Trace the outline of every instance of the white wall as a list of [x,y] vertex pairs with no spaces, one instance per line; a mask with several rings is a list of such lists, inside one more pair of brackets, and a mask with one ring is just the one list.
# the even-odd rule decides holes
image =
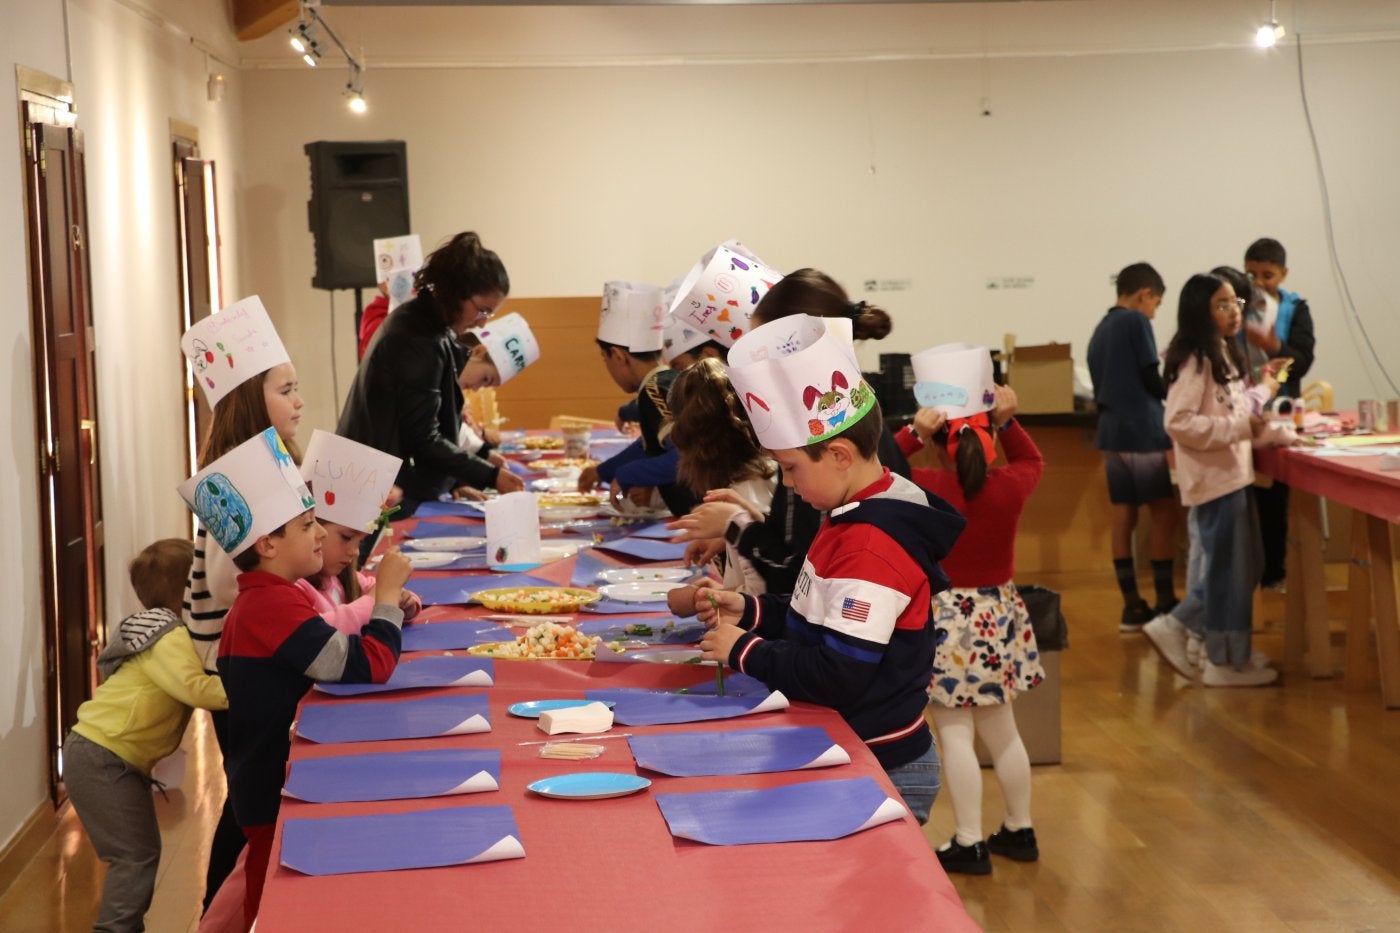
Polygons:
[[[1317,180],[1299,99],[1295,47],[1260,53],[1249,44],[1263,3],[1075,0],[1068,2],[829,7],[407,9],[322,8],[343,38],[365,49],[370,114],[356,119],[342,107],[343,69],[297,66],[280,32],[245,48],[248,114],[260,127],[248,145],[244,214],[259,230],[245,252],[245,282],[264,297],[297,361],[310,408],[306,426],[329,426],[354,369],[349,293],[336,294],[337,390],[332,387],[328,295],[311,289],[312,246],[306,227],[307,141],[394,138],[407,140],[413,223],[428,245],[459,229],[476,228],[507,262],[516,296],[595,294],[606,277],[669,281],[718,240],[736,234],[779,269],[816,264],[858,293],[864,280],[909,280],[909,291],[872,294],[895,315],[895,335],[864,353],[918,349],[953,338],[999,345],[1006,330],[1030,342],[1071,341],[1080,359],[1092,328],[1113,297],[1108,278],[1129,261],[1153,261],[1173,288],[1156,328],[1163,348],[1174,329],[1176,291],[1190,273],[1242,260],[1243,248],[1258,235],[1276,236],[1290,249],[1290,285],[1312,300],[1320,339],[1315,376],[1332,380],[1342,401],[1391,394],[1354,341],[1330,268]],[[1400,145],[1400,7],[1375,0],[1281,5],[1289,30],[1327,43],[1306,48],[1310,98],[1332,196],[1338,246],[1359,311],[1381,350],[1400,347],[1393,294],[1381,277],[1400,240],[1394,219],[1400,184],[1388,161]],[[1005,276],[1033,276],[1029,290],[988,291],[987,281]]]
[[[204,154],[220,164],[225,258],[232,270],[238,267],[238,226],[234,209],[240,113],[238,73],[230,66],[210,65],[229,76],[228,98],[220,105],[206,101],[206,47],[230,62],[239,56],[220,0],[128,2],[113,0],[69,0],[66,13],[73,65],[70,76],[65,53],[65,4],[58,0],[0,0],[0,91],[16,128],[14,64],[22,64],[75,82],[78,122],[86,141],[90,254],[98,367],[99,423],[105,510],[109,623],[137,608],[124,568],[135,552],[155,538],[186,533],[189,519],[174,487],[185,477],[179,451],[180,409],[179,297],[169,119],[197,126]],[[42,575],[39,555],[31,336],[19,143],[14,130],[0,146],[0,259],[12,298],[0,313],[0,335],[9,372],[5,397],[9,442],[0,463],[0,543],[12,589],[10,610],[0,614],[0,755],[7,792],[0,796],[0,847],[8,841],[47,796],[48,756],[44,706]]]

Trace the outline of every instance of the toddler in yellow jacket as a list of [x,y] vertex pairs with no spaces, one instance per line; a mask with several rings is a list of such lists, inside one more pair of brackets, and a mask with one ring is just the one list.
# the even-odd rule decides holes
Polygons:
[[109,865],[94,931],[143,931],[144,916],[151,902],[161,850],[160,837],[152,797],[150,772],[155,764],[178,748],[193,708],[226,709],[228,704],[219,676],[206,674],[180,616],[184,583],[193,558],[193,544],[179,539],[164,539],[146,547],[130,564],[131,583],[146,610],[124,619],[97,662],[104,680],[77,712],[78,721],[63,744],[63,775],[68,795],[100,859]]

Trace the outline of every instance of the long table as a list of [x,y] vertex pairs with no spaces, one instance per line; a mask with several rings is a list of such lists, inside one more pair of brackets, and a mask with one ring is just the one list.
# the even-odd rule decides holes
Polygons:
[[1400,621],[1397,617],[1397,566],[1393,527],[1400,523],[1400,473],[1380,470],[1380,456],[1322,457],[1299,448],[1268,448],[1255,451],[1258,471],[1290,486],[1287,585],[1285,609],[1285,663],[1292,668],[1304,667],[1314,677],[1331,677],[1334,672],[1331,659],[1323,560],[1321,498],[1347,506],[1365,520],[1354,525],[1350,587],[1352,611],[1348,621],[1345,671],[1349,680],[1359,679],[1367,659],[1370,622],[1374,621],[1382,697],[1386,708],[1400,708]]
[[[605,755],[589,763],[540,759],[537,747],[517,743],[544,739],[534,720],[510,716],[506,707],[520,700],[581,696],[584,690],[606,687],[676,688],[709,679],[709,671],[666,664],[496,660],[494,687],[456,688],[457,692],[487,694],[492,727],[488,734],[329,746],[293,739],[291,761],[345,753],[453,747],[502,750],[501,790],[455,797],[320,805],[284,798],[258,923],[258,933],[316,930],[700,931],[885,929],[977,930],[912,816],[832,841],[718,847],[673,838],[652,795],[657,792],[768,788],[802,781],[869,776],[897,800],[898,796],[879,764],[833,709],[796,702],[786,711],[704,723],[626,728],[634,734],[792,725],[822,726],[851,756],[851,764],[820,771],[681,779],[648,773],[653,786],[632,796],[588,802],[537,798],[525,786],[540,777],[585,770],[636,771],[625,740],[604,741]],[[510,805],[526,852],[526,858],[434,869],[316,877],[301,874],[277,864],[286,818],[408,812],[445,806]],[[575,558],[531,572],[554,582],[567,584]],[[423,613],[425,620],[481,615],[480,608],[435,607]],[[312,690],[302,705],[364,702],[376,697],[336,699]]]

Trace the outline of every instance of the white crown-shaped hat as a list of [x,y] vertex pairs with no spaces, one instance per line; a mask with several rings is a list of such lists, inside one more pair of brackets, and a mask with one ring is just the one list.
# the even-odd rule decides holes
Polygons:
[[179,486],[178,492],[224,551],[235,557],[250,547],[260,537],[274,531],[313,506],[313,499],[286,447],[274,428],[269,428],[233,449]]
[[783,276],[765,264],[737,240],[730,240],[707,252],[683,279],[669,307],[672,317],[687,326],[705,333],[723,346],[730,347],[748,331],[753,311],[763,296]]
[[539,359],[540,353],[537,341],[524,317],[517,313],[511,313],[495,318],[483,327],[471,330],[485,348],[498,372],[502,385]]
[[660,287],[641,282],[619,281],[605,281],[597,338],[602,341],[624,347],[633,352],[654,352],[662,349],[665,321],[665,309],[663,303],[663,291]]
[[334,522],[356,531],[370,531],[382,512],[402,463],[401,459],[358,442],[319,429],[314,432],[306,449],[299,473],[311,489],[315,500],[314,506],[318,520]]
[[934,347],[913,356],[911,362],[915,382],[913,390],[920,407],[939,409],[949,418],[967,417],[991,409],[995,403],[995,386],[990,352],[987,347],[961,343],[952,343]]
[[181,348],[191,365],[195,381],[199,383],[211,408],[242,383],[291,360],[259,297],[251,295],[193,324],[181,337]]
[[734,344],[728,355],[729,377],[763,446],[771,450],[798,448],[834,437],[868,414],[876,402],[873,391],[863,380],[852,342],[852,325],[849,319],[791,315],[757,327]]

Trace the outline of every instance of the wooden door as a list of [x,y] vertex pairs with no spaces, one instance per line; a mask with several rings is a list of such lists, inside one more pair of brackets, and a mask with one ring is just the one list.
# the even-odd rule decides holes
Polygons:
[[41,540],[45,578],[45,626],[48,710],[55,797],[61,777],[60,749],[63,737],[76,721],[76,708],[90,696],[96,677],[95,660],[104,639],[103,521],[98,455],[99,424],[96,392],[82,136],[73,127],[32,121],[35,113],[25,104],[26,170],[36,413],[38,431]]

